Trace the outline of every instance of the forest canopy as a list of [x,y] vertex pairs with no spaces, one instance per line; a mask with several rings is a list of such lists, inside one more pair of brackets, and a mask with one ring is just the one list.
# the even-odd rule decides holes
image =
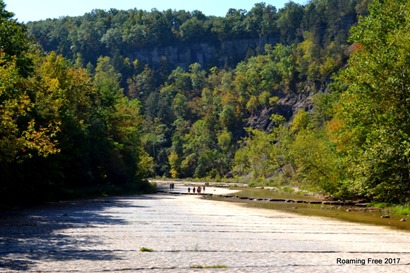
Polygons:
[[290,185],[317,191],[342,199],[362,198],[397,203],[409,203],[410,184],[409,161],[410,151],[408,49],[409,3],[403,0],[312,0],[304,6],[289,1],[282,10],[263,3],[256,4],[250,11],[230,9],[224,17],[207,16],[199,11],[95,10],[81,16],[17,24],[2,2],[1,23],[0,35],[1,49],[1,111],[2,127],[0,149],[2,193],[15,192],[23,185],[28,192],[54,193],[60,189],[96,185],[101,187],[133,184],[143,186],[142,178],[148,176],[246,180],[253,184],[277,186]]
[[6,11],[4,3],[0,0],[0,123],[0,195],[3,203],[23,203],[64,197],[68,191],[77,187],[133,185],[141,190],[147,187],[142,181],[146,171],[140,162],[145,160],[145,153],[141,145],[140,137],[142,124],[141,105],[138,100],[126,98],[119,84],[118,75],[109,63],[109,57],[99,59],[95,72],[92,76],[83,68],[76,68],[60,55],[53,52],[44,55],[30,40],[25,32],[25,27],[17,23],[12,13]]

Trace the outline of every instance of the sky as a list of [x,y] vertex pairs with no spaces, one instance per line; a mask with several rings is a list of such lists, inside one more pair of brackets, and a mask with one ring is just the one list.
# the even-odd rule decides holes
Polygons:
[[[126,10],[135,8],[149,11],[155,8],[161,12],[168,9],[177,10],[184,10],[189,11],[198,10],[202,12],[206,15],[224,16],[230,8],[249,10],[257,3],[263,2],[274,6],[278,9],[282,8],[290,0],[4,0],[6,6],[6,10],[14,13],[17,20],[22,23],[31,21],[44,20],[48,18],[58,18],[64,16],[78,16],[96,9],[101,9],[108,10],[112,8],[120,10]],[[305,5],[310,0],[293,0],[293,2]]]

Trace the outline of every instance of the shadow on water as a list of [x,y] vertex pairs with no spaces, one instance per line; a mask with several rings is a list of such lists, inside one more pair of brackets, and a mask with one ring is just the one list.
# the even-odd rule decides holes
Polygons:
[[[126,224],[126,220],[104,213],[107,209],[122,207],[139,209],[143,207],[132,204],[130,200],[151,198],[148,196],[137,196],[139,197],[104,198],[54,203],[33,209],[17,210],[5,212],[0,212],[0,270],[13,270],[26,271],[35,266],[36,261],[44,261],[51,260],[55,261],[78,260],[120,260],[121,257],[114,255],[113,251],[98,250],[98,246],[103,249],[103,242],[99,240],[97,236],[88,231],[87,235],[81,235],[81,230],[103,225],[119,225]],[[62,235],[62,230],[67,230],[75,227],[75,233],[71,234],[66,232]]]

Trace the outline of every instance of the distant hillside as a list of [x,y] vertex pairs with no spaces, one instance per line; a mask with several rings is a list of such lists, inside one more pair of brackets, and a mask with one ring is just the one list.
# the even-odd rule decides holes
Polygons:
[[[229,148],[237,149],[236,143],[247,134],[245,128],[250,127],[270,132],[279,124],[272,116],[281,116],[289,123],[299,110],[311,111],[314,106],[313,98],[317,92],[327,90],[331,75],[345,65],[349,54],[348,36],[350,27],[356,24],[359,16],[367,13],[367,0],[315,0],[304,6],[289,1],[282,10],[263,3],[256,4],[250,11],[230,9],[224,17],[205,16],[200,10],[192,12],[169,10],[165,11],[119,10],[95,10],[82,16],[32,22],[27,25],[29,31],[46,51],[56,51],[72,61],[76,66],[86,67],[92,75],[104,64],[112,66],[126,96],[141,100],[147,129],[143,138],[146,150],[155,161],[155,174],[167,175],[173,170],[179,177],[215,175],[222,176],[231,170],[234,153],[228,153],[218,146],[218,135],[225,131],[229,138]],[[187,136],[201,128],[210,138],[195,144],[188,141]],[[210,148],[228,160],[223,163],[216,160],[207,152]],[[198,150],[203,150],[209,158],[204,160]]]
[[166,62],[172,69],[178,66],[185,68],[197,61],[205,68],[216,67],[233,67],[244,59],[262,53],[266,43],[271,44],[282,43],[288,45],[301,42],[305,39],[304,34],[307,30],[312,33],[316,42],[323,46],[335,40],[340,44],[347,40],[349,28],[357,22],[357,15],[365,12],[363,1],[313,1],[310,5],[302,6],[289,1],[283,9],[278,10],[273,6],[262,3],[256,4],[250,11],[230,9],[224,17],[205,16],[201,11],[190,12],[170,10],[164,11],[153,10],[149,12],[137,9],[125,11],[113,9],[107,11],[95,10],[82,16],[32,22],[27,25],[29,31],[46,51],[55,51],[74,61],[78,59],[85,65],[89,63],[95,65],[99,56],[122,56],[143,61],[156,67],[162,62]]

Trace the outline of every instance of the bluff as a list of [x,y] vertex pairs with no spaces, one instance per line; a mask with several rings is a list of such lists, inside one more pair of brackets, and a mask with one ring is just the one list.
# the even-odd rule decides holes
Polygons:
[[125,54],[131,59],[137,59],[154,67],[158,67],[166,63],[172,68],[180,67],[187,70],[190,65],[194,63],[199,63],[202,68],[221,67],[234,67],[237,63],[250,57],[264,52],[264,48],[266,44],[275,44],[279,42],[277,38],[270,38],[262,37],[264,38],[240,39],[212,42],[213,43],[203,42],[179,43],[175,45],[165,46],[151,46],[142,48],[138,48]]

